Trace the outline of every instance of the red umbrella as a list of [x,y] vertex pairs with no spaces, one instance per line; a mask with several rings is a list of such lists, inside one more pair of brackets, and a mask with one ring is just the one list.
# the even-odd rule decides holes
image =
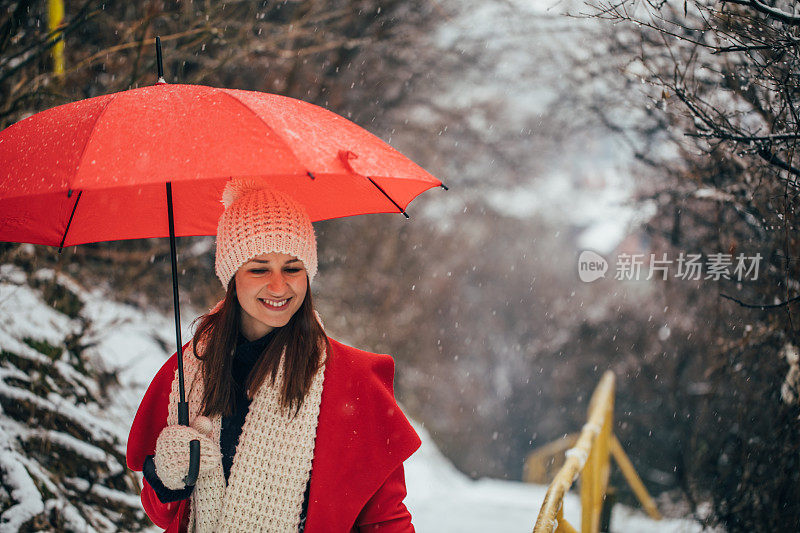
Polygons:
[[[175,236],[214,235],[222,207],[219,196],[231,177],[254,177],[302,202],[313,221],[370,213],[403,211],[417,195],[441,182],[374,135],[329,110],[295,99],[264,93],[199,86],[161,84],[102,96],[51,108],[21,121],[0,132],[0,241],[33,243],[62,247],[91,242],[170,236],[177,347],[182,346],[178,302]],[[178,348],[179,359],[181,423],[188,425],[188,406],[184,399],[182,353]]]
[[251,176],[267,180],[272,187],[287,192],[303,203],[313,221],[367,213],[402,212],[416,195],[442,183],[375,136],[334,113],[302,101],[272,94],[198,86],[162,84],[83,100],[40,112],[0,132],[0,237],[7,241],[62,246],[110,240],[169,236],[164,183],[173,183],[176,236],[214,235],[221,210],[220,195],[226,181],[232,176]]

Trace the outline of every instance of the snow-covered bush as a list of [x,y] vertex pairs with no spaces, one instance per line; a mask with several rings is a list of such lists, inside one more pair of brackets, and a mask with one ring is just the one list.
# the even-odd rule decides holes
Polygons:
[[104,416],[104,410],[116,381],[116,373],[105,370],[97,359],[87,357],[85,352],[93,343],[86,337],[92,322],[81,313],[83,306],[79,287],[64,277],[45,271],[28,279],[23,270],[4,264],[0,269],[0,441],[0,531],[102,531],[139,530],[150,524],[139,507],[138,480],[125,467],[125,443],[118,428]]

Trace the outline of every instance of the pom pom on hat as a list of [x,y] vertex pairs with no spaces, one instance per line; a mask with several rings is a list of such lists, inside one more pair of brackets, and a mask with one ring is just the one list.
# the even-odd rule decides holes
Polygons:
[[225,187],[222,194],[221,201],[225,209],[229,207],[239,198],[251,192],[254,192],[261,189],[267,189],[264,185],[253,179],[235,179],[228,182]]
[[294,256],[303,261],[310,282],[316,273],[317,267],[316,241],[312,224],[302,205],[286,194],[269,188],[253,179],[234,179],[226,185],[221,198],[225,209],[218,223],[215,264],[216,274],[226,289],[231,279],[244,263],[261,254],[276,252]]

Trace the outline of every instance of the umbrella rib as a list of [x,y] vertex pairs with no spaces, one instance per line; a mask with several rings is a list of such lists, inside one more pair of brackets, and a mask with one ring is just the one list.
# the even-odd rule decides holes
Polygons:
[[406,219],[410,218],[403,208],[379,185],[372,179],[372,177],[361,174],[354,169],[350,163],[350,159],[354,159],[358,157],[356,154],[348,150],[340,150],[338,155],[343,165],[356,176],[365,178],[387,198],[398,210],[398,211],[404,215]]
[[78,203],[81,197],[83,191],[79,190],[74,204],[72,210],[67,226],[65,229],[61,242],[58,249],[58,253],[61,253],[66,240],[67,235],[71,225]]
[[[110,105],[117,97],[116,93],[113,93],[108,99],[101,111],[96,117],[91,130],[87,136],[86,141],[82,148],[80,157],[78,159],[76,167],[76,172],[81,166],[89,143],[91,142],[92,136],[100,120]],[[60,244],[58,251],[60,254],[66,241],[67,234],[69,230],[79,201],[82,194],[82,190],[79,190],[72,212]],[[68,194],[71,194],[71,190]]]
[[400,205],[379,185],[369,176],[365,176],[385,197],[395,205],[401,214],[402,213],[408,220],[410,217]]

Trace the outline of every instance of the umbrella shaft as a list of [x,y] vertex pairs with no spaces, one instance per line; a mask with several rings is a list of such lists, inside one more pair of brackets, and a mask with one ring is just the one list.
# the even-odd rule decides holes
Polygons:
[[157,67],[158,80],[162,80],[164,75],[163,70],[162,53],[160,36],[157,36],[156,39]]
[[179,407],[178,411],[179,423],[183,425],[189,425],[188,414],[188,405],[185,400],[184,373],[182,351],[178,281],[176,241],[175,233],[171,182],[167,182],[166,187],[167,205],[168,211],[170,248],[172,275],[175,322],[177,347],[178,370],[179,378]]

